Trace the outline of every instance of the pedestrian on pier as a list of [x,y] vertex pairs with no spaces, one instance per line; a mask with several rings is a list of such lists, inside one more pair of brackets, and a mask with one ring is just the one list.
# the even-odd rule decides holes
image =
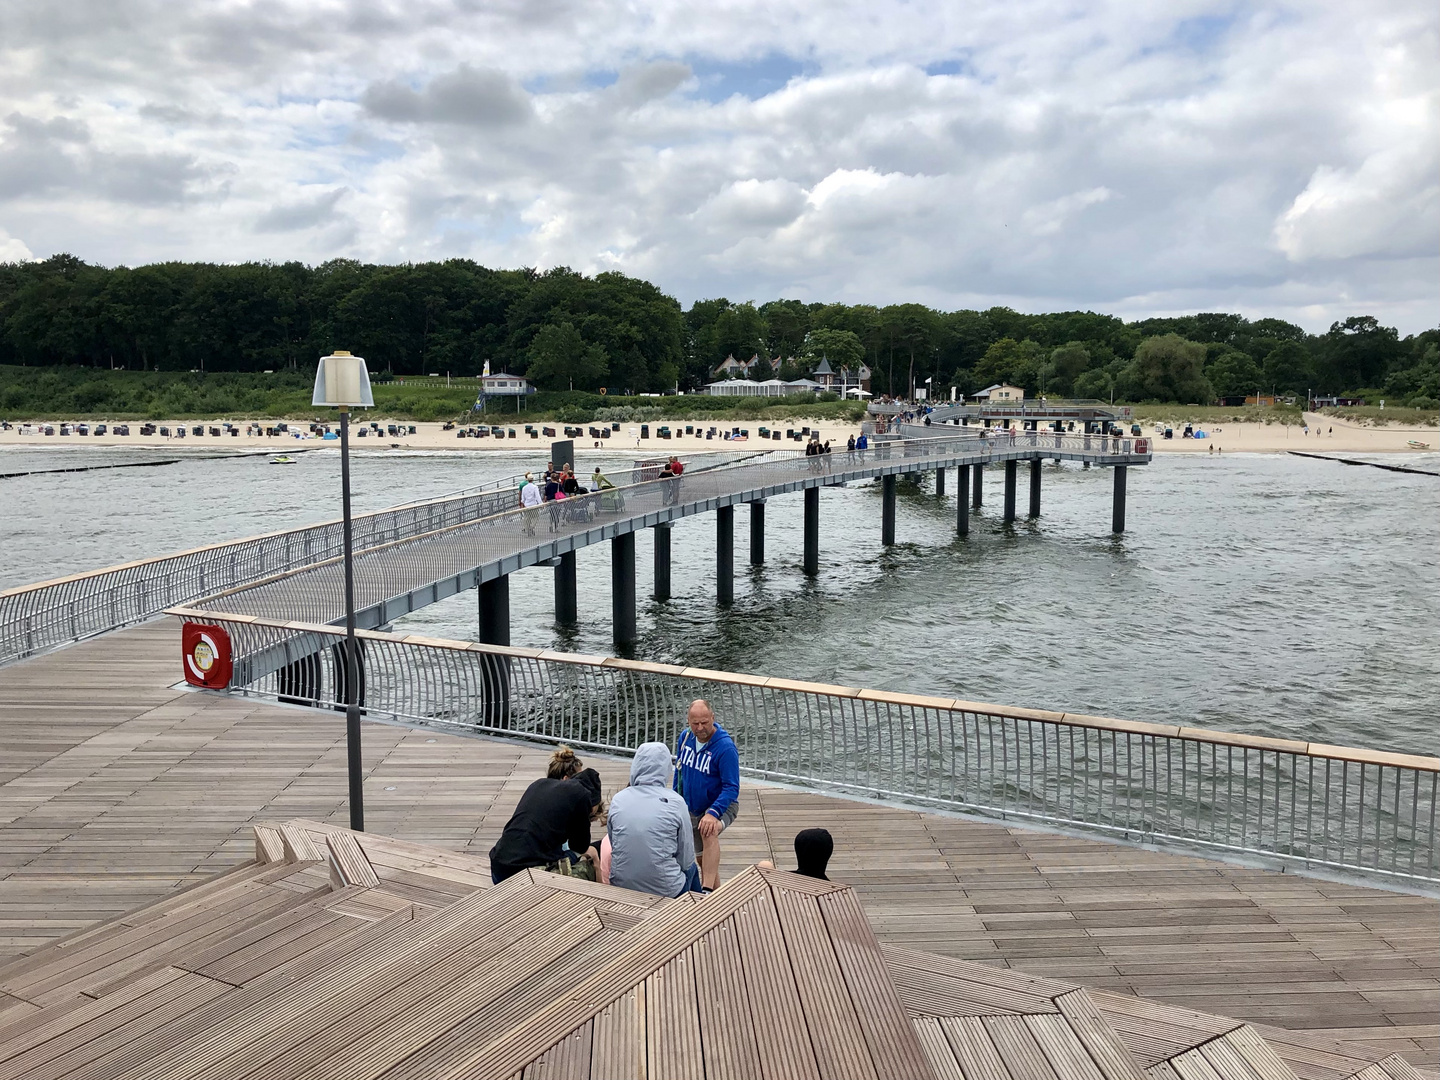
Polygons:
[[719,887],[720,835],[734,820],[738,812],[739,776],[738,751],[731,737],[716,721],[712,707],[703,699],[695,699],[687,712],[687,729],[681,733],[677,747],[677,765],[674,788],[684,797],[692,821],[694,846],[699,855],[701,882],[706,892]]

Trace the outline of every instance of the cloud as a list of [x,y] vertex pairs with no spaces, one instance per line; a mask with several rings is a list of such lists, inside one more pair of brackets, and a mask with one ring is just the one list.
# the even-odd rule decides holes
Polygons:
[[0,228],[0,264],[31,261],[34,257],[28,246],[19,239],[11,236]]
[[499,127],[523,122],[531,115],[528,94],[512,79],[500,71],[474,69],[462,64],[456,71],[435,77],[423,91],[416,91],[394,80],[372,85],[365,90],[362,101],[367,111],[378,118],[397,122],[450,124],[484,128]]
[[1109,310],[1129,316],[1220,307],[1292,317],[1315,329],[1360,311],[1383,314],[1411,332],[1440,322],[1437,276],[1440,12],[1423,0],[1374,0],[1362,21],[1345,0],[1082,4],[1048,0],[961,7],[928,0],[876,10],[857,1],[739,0],[732,4],[437,0],[185,6],[78,1],[17,7],[0,45],[0,220],[41,256],[65,249],[100,262],[265,258],[403,260],[467,256],[492,265],[617,269],[649,278],[684,301],[713,296]]
[[56,193],[86,194],[126,205],[163,205],[185,202],[207,174],[188,154],[126,149],[108,150],[95,146],[88,125],[64,115],[42,121],[17,112],[6,117],[7,132],[0,146],[0,199]]
[[1294,262],[1363,257],[1412,258],[1433,253],[1440,230],[1440,154],[1433,143],[1395,148],[1369,156],[1356,169],[1319,165],[1308,182],[1275,224],[1275,239],[1281,250]]
[[256,232],[289,232],[311,228],[332,222],[336,217],[335,207],[348,189],[341,188],[304,199],[275,206],[264,213],[256,220],[254,228]]

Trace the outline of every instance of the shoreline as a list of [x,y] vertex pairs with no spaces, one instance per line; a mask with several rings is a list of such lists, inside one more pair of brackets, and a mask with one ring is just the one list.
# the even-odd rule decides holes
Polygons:
[[[1409,454],[1440,450],[1440,428],[1362,425],[1316,414],[1306,414],[1310,434],[1297,425],[1244,422],[1223,424],[1208,430],[1205,439],[1156,438],[1154,423],[1143,425],[1155,454],[1285,453],[1289,451]],[[308,434],[308,422],[215,420],[148,421],[170,429],[203,427],[207,434],[182,438],[138,434],[142,422],[127,421],[131,435],[59,435],[60,422],[35,422],[37,434],[20,435],[20,422],[0,433],[0,448],[130,447],[178,452],[199,452],[229,449],[280,454],[318,449],[339,443]],[[792,440],[760,440],[757,430],[762,426],[779,431],[809,429],[841,450],[850,436],[860,434],[860,424],[837,421],[697,422],[693,419],[647,421],[651,438],[639,439],[640,422],[626,423],[608,439],[596,440],[586,435],[574,440],[576,455],[642,451],[660,454],[756,453],[764,449],[800,449],[802,444]],[[353,450],[446,450],[481,453],[538,451],[548,454],[550,442],[563,440],[563,423],[533,424],[555,428],[557,437],[528,437],[522,424],[497,425],[516,432],[517,438],[458,438],[455,430],[445,431],[441,422],[415,423],[416,434],[389,436],[383,429],[395,420],[379,416],[372,418],[383,430],[359,438],[352,427]],[[253,422],[267,427],[284,422],[298,428],[305,437],[248,435],[244,429]],[[239,427],[240,435],[211,436],[207,432],[228,422]],[[710,440],[684,434],[686,423],[702,432],[715,428],[716,436]],[[737,428],[751,433],[747,439],[722,440],[719,433]],[[660,426],[668,426],[677,434],[669,440],[655,436]],[[38,433],[48,423],[57,433],[49,436]],[[1411,440],[1430,444],[1426,447],[1409,446]]]

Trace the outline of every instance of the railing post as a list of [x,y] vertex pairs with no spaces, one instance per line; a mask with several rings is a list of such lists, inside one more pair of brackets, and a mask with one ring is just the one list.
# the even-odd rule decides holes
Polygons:
[[652,530],[654,542],[653,598],[658,602],[668,601],[671,597],[671,537],[672,527],[669,522],[656,524]]
[[805,575],[812,577],[818,576],[819,562],[819,487],[812,487],[804,489],[803,540],[803,571]]
[[627,649],[633,646],[637,639],[636,608],[635,539],[633,531],[615,535],[611,542],[612,570],[612,634],[614,643],[618,648]]
[[716,511],[717,603],[724,608],[733,604],[733,580],[734,576],[733,555],[733,537],[734,509],[733,505],[719,506]]

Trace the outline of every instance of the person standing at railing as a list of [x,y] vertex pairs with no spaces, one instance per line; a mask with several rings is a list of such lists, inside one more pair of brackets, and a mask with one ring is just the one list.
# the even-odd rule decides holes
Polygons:
[[739,776],[738,750],[726,730],[716,723],[712,706],[703,699],[695,699],[687,712],[687,729],[681,733],[677,747],[675,789],[681,793],[689,809],[694,831],[694,846],[699,855],[702,886],[707,892],[719,887],[720,835],[734,820],[738,812]]

